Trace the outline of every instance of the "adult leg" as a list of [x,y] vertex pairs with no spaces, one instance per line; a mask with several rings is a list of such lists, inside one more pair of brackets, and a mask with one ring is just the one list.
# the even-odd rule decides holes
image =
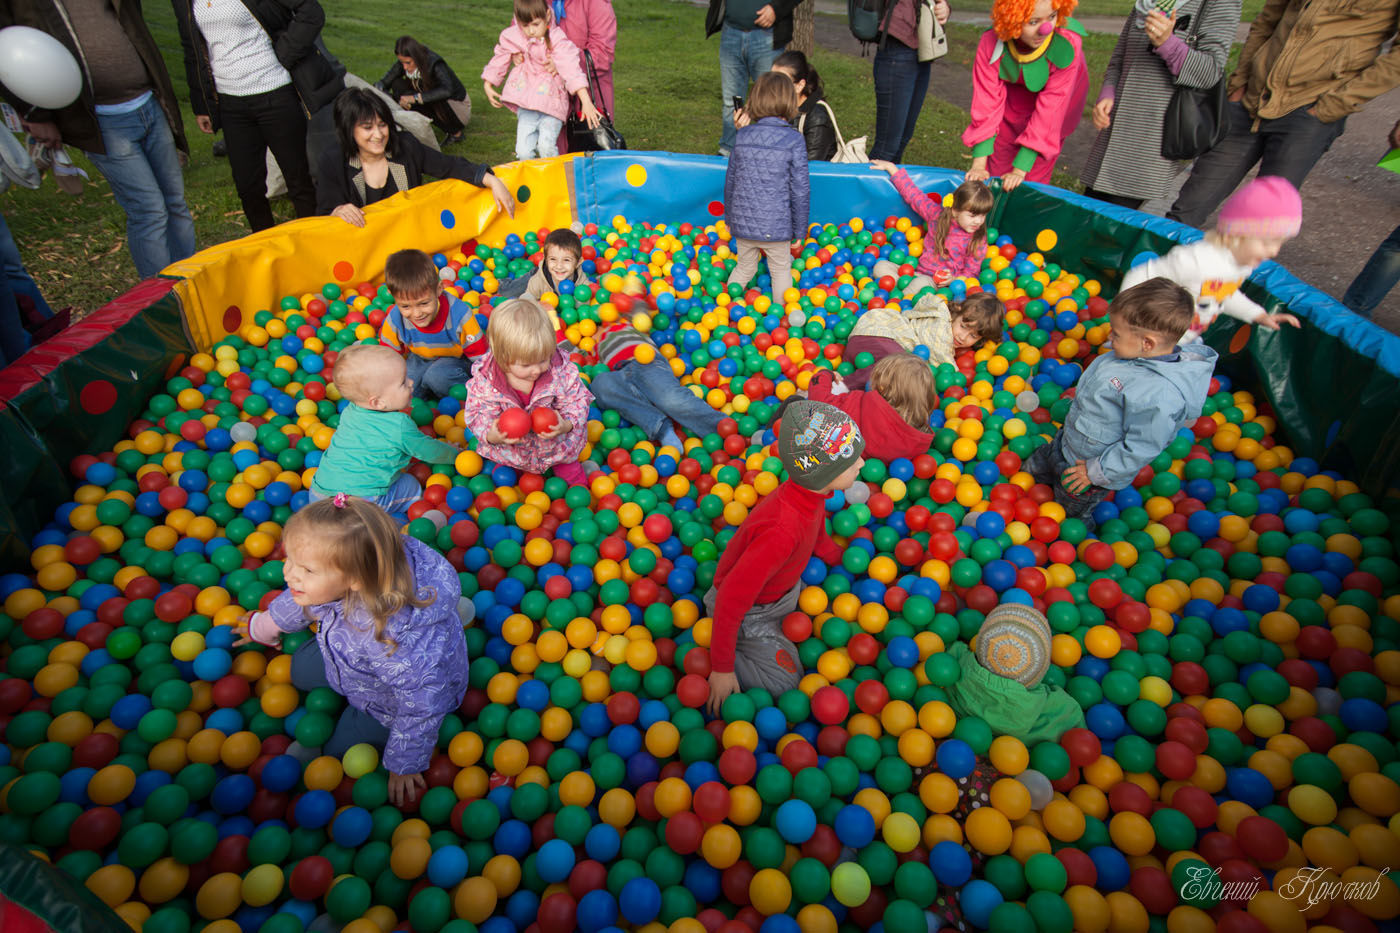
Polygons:
[[98,116],[99,124],[106,153],[88,153],[89,157],[108,180],[116,200],[125,212],[128,247],[139,276],[144,279],[155,275],[171,262],[167,241],[167,210],[165,196],[144,148],[142,138],[146,134],[139,111],[123,114]]
[[784,49],[773,47],[773,37],[771,29],[756,29],[744,34],[745,42],[745,58],[750,82],[772,70],[772,65]]
[[774,304],[783,307],[782,296],[792,284],[792,258],[789,242],[785,240],[763,244],[762,250],[767,260]]
[[722,132],[718,148],[719,155],[727,157],[734,146],[736,131],[733,120],[733,98],[746,98],[748,91],[748,73],[744,58],[744,32],[725,24],[721,29],[720,58],[722,109]]
[[24,327],[15,293],[7,276],[0,274],[0,368],[8,366],[25,353],[30,345],[29,337]]
[[449,135],[461,132],[463,125],[454,112],[447,101],[443,100],[427,104],[414,106],[413,110],[420,110],[430,117],[433,123]]
[[1086,188],[1084,194],[1097,200],[1135,210],[1139,209],[1143,203],[1143,199],[1109,193],[1092,188]]
[[916,77],[916,51],[891,38],[876,52],[873,68],[876,99],[876,123],[875,138],[870,151],[870,158],[897,161],[899,154],[899,145],[905,134],[905,124],[910,108],[910,97]]
[[421,386],[431,395],[441,398],[448,397],[454,386],[464,385],[471,375],[471,365],[468,360],[458,357],[444,357],[431,361],[424,369],[421,384],[415,379],[415,395]]
[[1324,123],[1302,107],[1276,120],[1266,122],[1260,131],[1264,141],[1260,170],[1260,175],[1276,175],[1286,178],[1297,188],[1301,188],[1306,177],[1316,163],[1345,129],[1346,118],[1330,123]]
[[625,364],[621,369],[599,373],[590,384],[590,389],[601,408],[614,410],[625,419],[642,430],[653,440],[658,439],[670,423],[665,411],[652,402],[653,397],[632,376],[631,371],[643,365],[635,362]]
[[259,122],[255,96],[224,95],[220,99],[220,117],[230,165],[236,190],[253,233],[271,227],[276,223],[266,196],[266,160],[267,144]]
[[679,382],[668,364],[659,360],[654,360],[648,363],[631,362],[623,368],[635,385],[643,389],[646,395],[667,417],[681,424],[690,433],[701,438],[718,430],[718,426],[724,415]]
[[316,196],[307,153],[307,133],[308,121],[295,91],[289,86],[271,92],[261,104],[261,123],[265,139],[284,175],[289,198],[293,204],[298,218],[316,215]]
[[1241,103],[1231,102],[1227,110],[1231,124],[1230,133],[1219,145],[1196,160],[1189,177],[1166,217],[1199,228],[1239,184],[1262,155],[1264,142],[1260,134],[1252,130],[1252,119]]
[[931,62],[918,63],[916,52],[914,68],[915,77],[905,118],[904,127],[894,161],[901,162],[907,146],[911,140],[926,97],[931,73]]
[[563,121],[555,117],[541,113],[539,119],[537,132],[539,156],[543,158],[555,156],[559,154],[557,142],[559,135],[563,128]]
[[166,228],[166,241],[170,264],[191,256],[196,249],[195,228],[193,218],[185,200],[183,176],[173,135],[163,112],[153,95],[138,113],[144,119],[146,131],[143,141],[143,147],[155,178],[163,196],[167,215]]
[[16,295],[27,297],[33,304],[39,314],[46,318],[52,318],[55,314],[42,295],[36,283],[24,266],[20,253],[3,214],[0,214],[0,272]]
[[750,240],[742,238],[735,238],[734,248],[736,255],[736,264],[729,277],[726,284],[738,284],[747,287],[757,270],[760,247],[759,241]]
[[1345,293],[1342,303],[1359,315],[1369,318],[1374,309],[1400,280],[1400,225],[1380,244]]

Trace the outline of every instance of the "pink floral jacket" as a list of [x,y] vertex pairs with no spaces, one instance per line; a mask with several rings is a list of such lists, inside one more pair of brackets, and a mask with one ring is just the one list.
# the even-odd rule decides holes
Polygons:
[[[582,56],[578,48],[550,16],[549,46],[543,39],[529,39],[516,21],[502,31],[492,57],[482,72],[482,80],[497,86],[506,80],[500,96],[513,112],[521,108],[537,111],[564,121],[568,116],[570,96],[587,87],[587,79],[582,67]],[[512,56],[523,53],[524,62],[510,71]],[[549,70],[550,62],[554,67],[554,73]]]
[[527,435],[518,445],[496,445],[485,442],[487,433],[506,409],[523,406],[490,351],[486,352],[475,365],[473,374],[466,384],[467,396],[464,406],[465,427],[477,438],[477,452],[483,457],[497,463],[533,473],[542,473],[554,466],[578,461],[587,436],[588,413],[592,398],[577,369],[562,350],[556,350],[549,371],[537,381],[524,408],[532,411],[537,408],[550,408],[574,425],[568,433],[546,440],[534,434]]

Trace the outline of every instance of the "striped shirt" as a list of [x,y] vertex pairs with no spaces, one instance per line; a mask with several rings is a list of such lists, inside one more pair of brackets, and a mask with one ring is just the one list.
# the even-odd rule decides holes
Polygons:
[[617,369],[624,363],[633,359],[638,347],[645,345],[654,346],[651,340],[644,334],[628,324],[622,323],[614,326],[602,332],[597,340],[597,353],[599,361],[611,370]]
[[381,343],[402,353],[406,351],[418,357],[429,360],[448,357],[479,356],[486,348],[485,338],[486,316],[478,313],[462,299],[439,295],[439,311],[433,321],[423,329],[418,329],[406,321],[397,305],[392,308],[382,324],[379,336]]

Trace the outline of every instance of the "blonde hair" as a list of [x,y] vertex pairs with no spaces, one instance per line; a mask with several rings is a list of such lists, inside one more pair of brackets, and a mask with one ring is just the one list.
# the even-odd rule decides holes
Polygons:
[[362,406],[372,398],[376,390],[383,387],[381,382],[388,377],[385,367],[398,366],[397,372],[401,373],[406,364],[398,352],[389,347],[378,344],[356,343],[339,352],[333,367],[333,381],[342,396],[353,403]]
[[870,373],[870,386],[880,396],[911,426],[919,430],[928,431],[930,417],[935,407],[938,394],[934,377],[926,361],[911,353],[896,353],[884,357],[875,364]]
[[[946,240],[953,223],[953,213],[957,211],[969,211],[982,216],[985,221],[972,236],[973,250],[985,250],[987,243],[987,230],[985,219],[995,205],[995,197],[988,186],[979,181],[965,181],[954,190],[951,207],[941,211],[931,231],[935,253],[939,258],[947,258]],[[933,198],[941,203],[941,199],[934,193]]]
[[304,541],[354,586],[344,597],[343,610],[347,618],[358,608],[363,608],[373,620],[375,640],[387,646],[390,656],[397,650],[398,644],[387,632],[389,618],[408,607],[420,608],[430,605],[437,595],[430,589],[420,596],[408,563],[398,526],[384,510],[364,499],[347,498],[339,505],[332,499],[323,499],[301,509],[286,522],[283,542],[290,546],[293,541]]
[[531,364],[551,358],[556,351],[557,346],[555,330],[545,309],[531,298],[508,300],[493,310],[488,321],[487,332],[488,345],[497,363],[502,365]]
[[760,76],[755,83],[745,103],[745,108],[752,120],[756,121],[764,117],[776,116],[790,123],[796,119],[799,106],[794,82],[785,74],[771,71]]
[[969,296],[962,301],[950,305],[950,314],[953,321],[964,319],[971,324],[982,339],[1000,341],[1006,310],[1004,304],[991,292],[980,292]]

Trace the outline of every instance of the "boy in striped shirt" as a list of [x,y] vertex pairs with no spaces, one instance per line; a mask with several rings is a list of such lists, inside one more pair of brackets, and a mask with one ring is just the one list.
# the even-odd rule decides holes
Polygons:
[[406,355],[407,374],[414,384],[414,397],[447,397],[454,385],[464,385],[471,373],[471,358],[484,353],[486,316],[478,313],[461,299],[445,293],[439,270],[429,256],[421,250],[408,249],[393,253],[385,263],[385,286],[396,301],[380,326],[380,343]]

